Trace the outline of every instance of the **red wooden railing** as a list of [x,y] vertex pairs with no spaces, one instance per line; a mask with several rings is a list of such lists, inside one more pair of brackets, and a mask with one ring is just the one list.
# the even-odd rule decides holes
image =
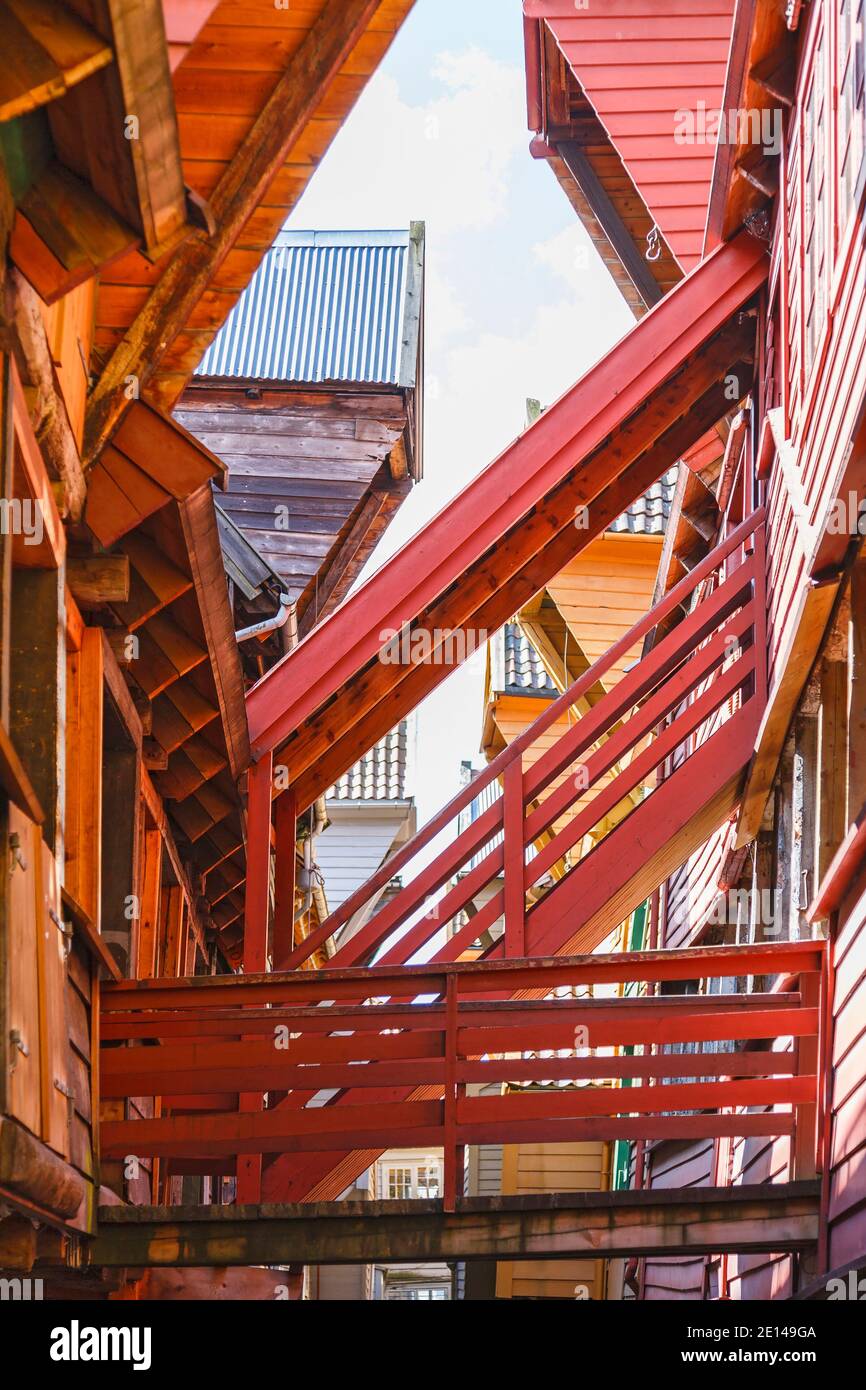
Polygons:
[[[101,1093],[104,1098],[160,1095],[162,1117],[102,1123],[101,1144],[104,1157],[150,1156],[185,1162],[184,1172],[219,1173],[227,1156],[441,1146],[445,1154],[445,1203],[451,1207],[459,1194],[465,1145],[492,1142],[782,1136],[797,1136],[797,1153],[815,1158],[824,1102],[818,1064],[826,1003],[824,942],[804,942],[579,957],[307,972],[131,982],[103,986]],[[312,1103],[237,1113],[237,1095],[300,1090]],[[707,993],[707,982],[748,975],[776,978],[779,990],[768,994]],[[615,987],[628,981],[659,989],[684,980],[703,982],[702,993],[615,997]],[[468,1084],[511,1085],[503,1095],[466,1096]],[[324,1105],[324,1091],[350,1092],[350,1104]],[[550,998],[561,989],[593,991],[594,997]]]
[[[504,952],[509,958],[561,949],[550,925],[551,903],[527,904],[527,893],[626,798],[645,786],[651,776],[674,752],[714,760],[706,745],[726,730],[725,714],[738,707],[736,754],[728,727],[729,747],[718,746],[716,759],[748,759],[765,701],[764,572],[764,514],[759,510],[736,529],[559,697],[475,779],[293,952],[286,963],[296,968],[337,935],[383,886],[418,859],[451,826],[453,838],[360,930],[340,946],[334,960],[347,965],[369,962],[391,937],[396,942],[381,959],[391,964],[411,960],[494,883],[496,890],[465,925],[459,925],[436,957],[455,959],[504,915]],[[526,752],[639,643],[655,637],[651,650],[532,766],[526,764]],[[456,820],[486,788],[502,785],[502,795],[460,833],[453,834]],[[554,897],[575,873],[574,867],[547,892]],[[664,626],[684,609],[688,611],[670,632]],[[562,823],[577,801],[588,803]],[[430,899],[445,887],[445,894],[428,910]]]

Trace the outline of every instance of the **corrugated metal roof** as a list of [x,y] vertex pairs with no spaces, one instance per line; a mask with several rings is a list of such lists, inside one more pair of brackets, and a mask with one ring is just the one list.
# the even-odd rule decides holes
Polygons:
[[326,799],[380,801],[405,800],[406,763],[407,759],[407,722],[404,720],[349,769],[326,794]]
[[301,383],[348,382],[399,385],[403,351],[404,320],[412,278],[410,231],[367,232],[282,232],[196,369],[196,376],[288,381]]

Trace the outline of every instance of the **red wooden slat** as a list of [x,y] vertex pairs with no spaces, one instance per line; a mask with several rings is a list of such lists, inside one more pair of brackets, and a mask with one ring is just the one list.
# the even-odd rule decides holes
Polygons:
[[635,1113],[655,1114],[683,1110],[716,1109],[796,1103],[815,1099],[816,1076],[799,1076],[769,1079],[754,1079],[630,1087],[582,1087],[528,1094],[513,1093],[503,1097],[466,1098],[457,1106],[460,1123],[494,1123],[501,1120],[577,1118]]

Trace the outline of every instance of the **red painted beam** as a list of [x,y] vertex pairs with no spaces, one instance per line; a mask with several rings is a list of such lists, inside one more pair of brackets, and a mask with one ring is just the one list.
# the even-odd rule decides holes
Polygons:
[[[634,413],[759,290],[767,274],[767,257],[757,240],[744,233],[715,251],[651,311],[612,350],[457,497],[250,691],[246,700],[254,753],[276,748],[335,693],[378,655],[385,631],[397,631],[453,584],[551,491]],[[597,472],[591,476],[595,496],[614,478]]]
[[[372,1061],[359,1068],[355,1059],[315,1064],[297,1062],[294,1052],[280,1062],[271,1055],[265,1064],[243,1052],[244,1044],[238,1044],[235,1060],[218,1054],[205,1066],[198,1058],[194,1065],[172,1054],[170,1065],[161,1057],[158,1069],[135,1048],[130,1062],[122,1068],[103,1069],[100,1092],[107,1098],[156,1094],[171,1098],[171,1110],[194,1109],[236,1109],[236,1092],[255,1089],[276,1090],[317,1087],[329,1089],[444,1085],[445,1061],[440,1055],[419,1059]],[[793,1075],[797,1069],[794,1053],[773,1051],[739,1053],[560,1058],[458,1061],[455,1068],[455,1082],[487,1084],[554,1081],[659,1080],[672,1077],[705,1076],[739,1077]]]
[[315,971],[172,979],[105,982],[100,990],[103,1015],[138,1009],[201,1008],[317,1002],[322,999],[355,998],[441,992],[448,974],[458,974],[462,997],[498,989],[507,994],[523,988],[553,989],[557,986],[712,979],[749,974],[780,975],[821,972],[826,950],[824,942],[801,941],[562,956],[536,957],[518,961],[436,962],[418,966],[372,966],[361,969],[335,966]]

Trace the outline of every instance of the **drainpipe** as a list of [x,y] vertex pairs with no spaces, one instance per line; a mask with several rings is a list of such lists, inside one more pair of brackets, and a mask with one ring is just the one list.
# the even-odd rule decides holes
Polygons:
[[236,640],[239,644],[258,637],[264,636],[276,630],[284,628],[293,609],[292,601],[286,592],[281,592],[279,596],[279,610],[269,618],[236,632]]
[[[307,913],[315,899],[320,921],[327,917],[327,907],[315,854],[315,841],[327,826],[328,821],[324,796],[320,796],[312,806],[312,822],[310,835],[303,842],[303,865],[300,876],[300,885],[304,891],[303,903],[294,916],[295,925]],[[327,954],[332,953],[333,947]]]

